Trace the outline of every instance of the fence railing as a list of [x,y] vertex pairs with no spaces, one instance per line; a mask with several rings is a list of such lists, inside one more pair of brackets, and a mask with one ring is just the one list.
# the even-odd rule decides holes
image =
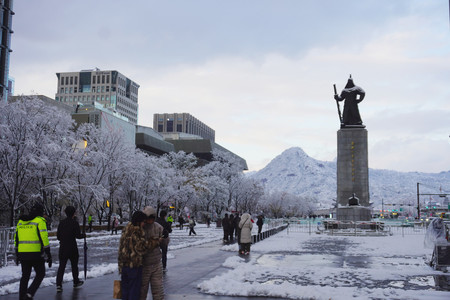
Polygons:
[[[316,222],[305,220],[297,222],[288,222],[287,232],[289,235],[289,232],[298,232],[307,233],[311,234],[317,232],[322,232],[324,228],[322,222]],[[391,235],[425,235],[427,226],[414,226],[388,225],[384,224],[384,231]],[[349,228],[346,230],[350,231],[353,229]]]
[[8,253],[9,254],[15,253],[14,252],[14,241],[15,227],[12,227],[8,228],[0,228],[0,256],[1,254],[0,261],[0,266],[3,266],[7,264]]

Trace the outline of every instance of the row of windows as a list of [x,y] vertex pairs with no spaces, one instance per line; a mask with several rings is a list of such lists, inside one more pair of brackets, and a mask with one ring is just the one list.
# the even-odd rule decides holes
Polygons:
[[99,95],[95,96],[66,96],[56,97],[56,101],[65,102],[75,102],[98,101],[109,101],[110,99],[109,95]]
[[[110,82],[110,75],[93,75],[92,77],[92,81],[90,81],[94,84],[109,84]],[[61,76],[60,81],[60,85],[78,85],[78,76]]]
[[[89,91],[78,89],[78,87],[61,87],[60,89],[60,93],[63,94],[69,94],[81,92],[104,93],[109,93],[110,91],[110,86],[96,86],[98,87],[92,86],[91,90]],[[111,92],[115,92],[115,87],[111,87]]]

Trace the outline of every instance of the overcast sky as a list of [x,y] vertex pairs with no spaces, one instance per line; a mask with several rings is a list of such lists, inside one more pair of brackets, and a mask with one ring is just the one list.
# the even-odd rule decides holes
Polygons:
[[13,30],[10,75],[15,78],[15,94],[41,94],[54,98],[57,85],[56,73],[88,69],[117,70],[139,84],[139,124],[152,127],[154,113],[188,112],[216,131],[216,142],[246,159],[251,172],[260,169],[289,147],[300,147],[312,158],[330,161],[337,156],[337,132],[339,125],[336,103],[333,97],[333,83],[341,90],[351,73],[355,83],[366,91],[366,97],[359,107],[369,138],[369,167],[402,171],[440,172],[450,170],[450,34],[448,1],[444,0],[340,0],[253,1],[233,0],[214,1],[86,0],[48,0],[14,2]]

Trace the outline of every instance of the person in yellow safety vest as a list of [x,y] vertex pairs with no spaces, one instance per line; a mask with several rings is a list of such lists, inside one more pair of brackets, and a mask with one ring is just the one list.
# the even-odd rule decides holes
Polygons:
[[167,217],[167,222],[173,223],[174,221],[173,217],[170,215]]
[[[19,262],[22,266],[22,276],[20,281],[19,294],[20,299],[33,299],[33,297],[45,276],[45,261],[48,261],[48,267],[50,268],[52,264],[46,221],[42,216],[44,211],[43,205],[35,204],[31,209],[29,215],[21,216],[16,227],[15,238],[16,262],[17,266]],[[28,288],[28,283],[30,278],[31,272],[34,267],[36,275],[30,286]]]

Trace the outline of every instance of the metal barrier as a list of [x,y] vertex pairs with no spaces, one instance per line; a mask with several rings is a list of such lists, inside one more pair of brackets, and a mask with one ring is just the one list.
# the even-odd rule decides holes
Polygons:
[[[287,224],[281,225],[280,225],[277,227],[276,228],[274,223],[273,225],[268,227],[271,228],[259,234],[252,235],[252,244],[254,244],[267,238],[287,228],[288,226]],[[281,224],[283,223],[278,223]]]
[[12,228],[0,228],[0,256],[1,254],[0,261],[0,266],[3,266],[7,264],[8,253],[9,254],[15,253],[14,252],[14,241],[15,227],[10,227]]

